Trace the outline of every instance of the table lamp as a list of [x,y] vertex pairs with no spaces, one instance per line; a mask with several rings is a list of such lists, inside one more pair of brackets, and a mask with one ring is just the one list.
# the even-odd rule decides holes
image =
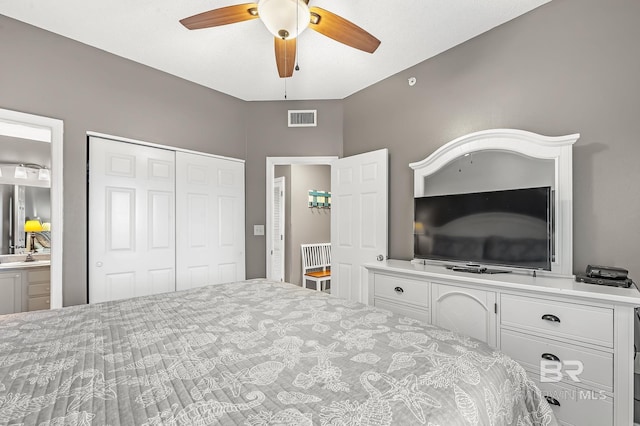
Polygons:
[[25,232],[30,233],[31,247],[31,252],[35,252],[35,235],[34,233],[43,231],[42,223],[37,219],[30,219],[25,222],[24,229]]

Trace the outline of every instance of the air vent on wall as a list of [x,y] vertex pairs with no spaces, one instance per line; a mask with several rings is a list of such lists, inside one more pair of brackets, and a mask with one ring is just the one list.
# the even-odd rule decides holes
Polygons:
[[288,127],[317,127],[317,110],[288,110]]

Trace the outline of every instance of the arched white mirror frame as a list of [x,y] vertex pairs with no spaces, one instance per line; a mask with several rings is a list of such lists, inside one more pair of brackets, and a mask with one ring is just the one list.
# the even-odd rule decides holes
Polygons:
[[0,109],[0,122],[7,123],[11,127],[18,128],[23,125],[26,129],[44,129],[50,131],[51,153],[51,237],[52,241],[51,256],[51,268],[50,307],[54,309],[63,307],[62,271],[63,267],[63,120],[56,119],[4,109]]
[[420,197],[425,195],[425,179],[456,159],[475,152],[488,150],[512,152],[538,159],[553,160],[555,167],[555,230],[555,251],[556,255],[552,265],[551,274],[566,276],[573,276],[572,223],[572,146],[579,139],[579,134],[555,137],[549,137],[526,131],[510,129],[493,129],[472,133],[456,139],[444,145],[422,161],[416,162],[409,165],[414,171],[414,197]]

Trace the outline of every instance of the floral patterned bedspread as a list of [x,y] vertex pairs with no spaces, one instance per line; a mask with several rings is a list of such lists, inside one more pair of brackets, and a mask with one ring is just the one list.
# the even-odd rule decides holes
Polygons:
[[556,425],[549,406],[521,367],[508,357],[471,338],[384,311],[290,284],[261,280],[252,280],[178,292],[56,310],[0,316],[0,424],[5,425],[259,425]]

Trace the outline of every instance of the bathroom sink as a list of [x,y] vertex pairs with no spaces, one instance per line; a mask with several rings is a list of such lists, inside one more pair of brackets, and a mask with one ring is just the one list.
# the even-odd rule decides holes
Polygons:
[[23,267],[33,266],[40,265],[46,265],[50,264],[50,260],[35,260],[30,262],[22,261],[4,262],[0,263],[0,268]]

